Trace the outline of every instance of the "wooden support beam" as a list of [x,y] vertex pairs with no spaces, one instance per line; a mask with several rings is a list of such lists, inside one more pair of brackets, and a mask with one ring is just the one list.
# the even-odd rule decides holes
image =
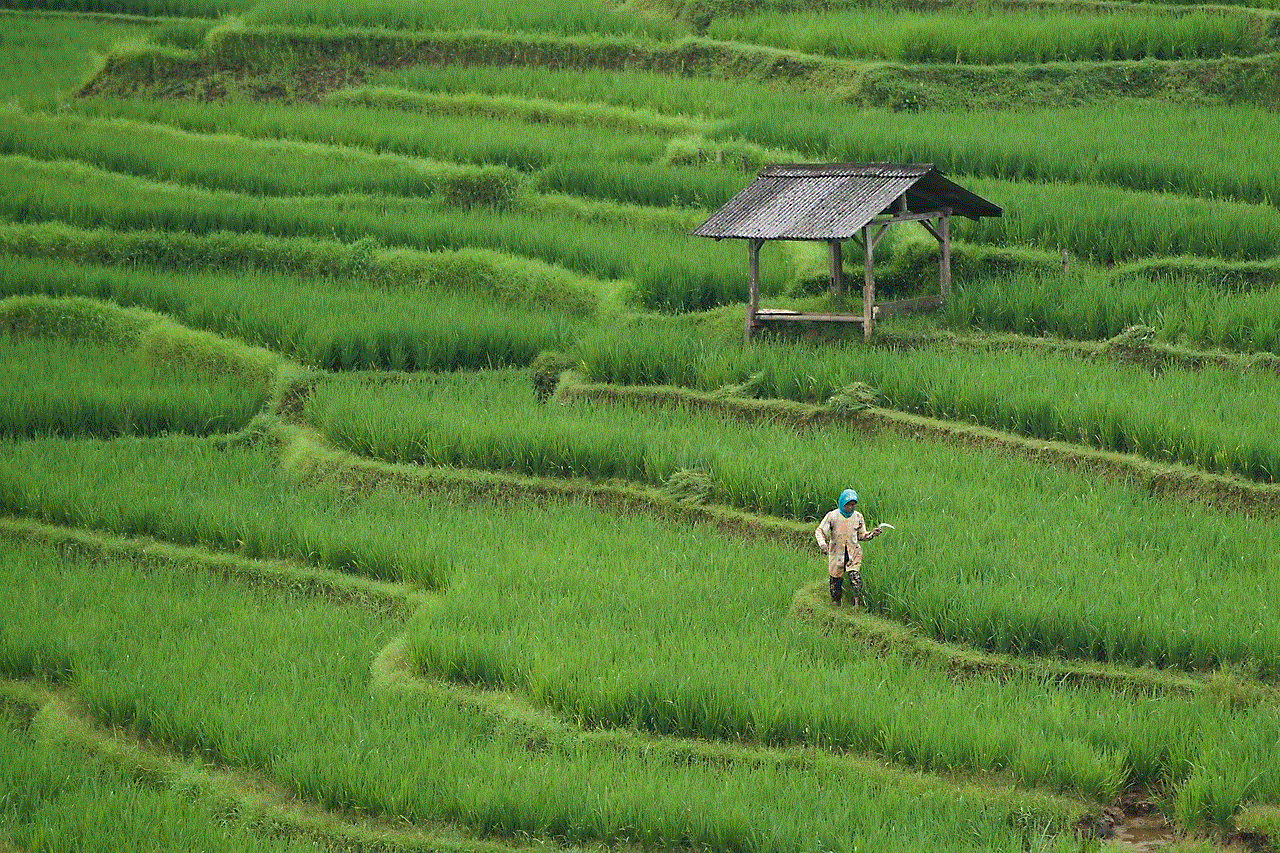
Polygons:
[[832,294],[839,300],[843,300],[844,294],[844,286],[842,266],[842,248],[840,240],[829,240],[830,250],[830,269]]
[[951,250],[949,221],[950,217],[950,211],[945,211],[940,220],[939,229],[941,233],[940,240],[940,289],[941,297],[945,300],[949,295],[951,288]]
[[884,219],[873,219],[872,221],[878,223],[890,223],[918,221],[923,221],[937,218],[951,211],[936,210],[934,211],[919,213],[899,213]]
[[870,338],[874,324],[873,310],[875,302],[873,257],[874,245],[868,226],[863,226],[862,233],[865,248],[864,255],[863,324],[864,338]]
[[864,319],[861,315],[808,313],[779,309],[762,309],[757,316],[758,323],[781,322],[812,322],[863,323]]
[[744,335],[744,344],[752,341],[757,323],[757,311],[759,303],[759,252],[763,241],[758,238],[751,238],[749,242],[749,296],[746,307]]
[[878,229],[871,239],[871,244],[872,250],[877,245],[886,234],[889,228],[894,223],[891,221],[885,221],[880,224]]

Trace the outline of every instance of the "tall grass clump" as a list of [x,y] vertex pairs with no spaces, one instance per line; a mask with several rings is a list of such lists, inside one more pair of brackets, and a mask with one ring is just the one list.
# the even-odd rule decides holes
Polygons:
[[338,193],[381,193],[410,196],[438,195],[453,205],[509,207],[522,178],[512,169],[499,166],[468,166],[385,153],[377,154],[344,146],[282,140],[257,140],[226,134],[195,133],[164,126],[126,120],[25,114],[0,110],[0,153],[25,155],[42,160],[76,160],[112,171],[169,182],[261,195],[320,195]]
[[[742,546],[645,521],[584,510],[511,507],[504,515],[435,504],[421,512],[456,533],[473,553],[501,560],[516,546],[497,531],[518,524],[523,566],[540,568],[507,576],[502,597],[491,594],[491,573],[479,571],[448,593],[447,606],[426,614],[414,637],[421,650],[449,662],[447,676],[528,691],[537,701],[556,707],[571,706],[582,721],[661,730],[711,732],[712,738],[741,737],[767,742],[851,743],[908,765],[1007,768],[1028,783],[1081,787],[1104,802],[1118,791],[1125,774],[1125,743],[1142,755],[1152,731],[1170,748],[1164,761],[1196,760],[1215,745],[1235,743],[1244,728],[1269,724],[1265,707],[1236,715],[1201,699],[1166,698],[1143,702],[1087,688],[1039,682],[955,681],[945,673],[916,668],[893,656],[852,656],[812,629],[789,622],[784,608],[799,571],[777,572],[725,589],[720,580],[731,565],[778,565],[777,546]],[[442,755],[486,757],[496,748],[510,764],[496,777],[502,790],[522,792],[528,762],[569,759],[556,773],[538,763],[529,772],[560,811],[559,787],[548,788],[546,779],[565,779],[573,792],[582,774],[634,768],[634,754],[651,783],[610,785],[607,791],[642,792],[649,809],[631,815],[631,826],[647,825],[673,784],[690,782],[677,768],[702,768],[722,796],[725,777],[745,772],[774,797],[744,800],[789,809],[794,827],[811,773],[825,779],[838,765],[791,764],[800,777],[776,775],[769,761],[703,763],[616,749],[564,748],[528,753],[526,731],[512,733],[525,748],[524,761],[510,761],[489,720],[481,715],[477,747],[449,711],[416,697],[402,707],[418,709],[417,723],[352,705],[346,696],[367,696],[367,660],[385,635],[349,634],[351,620],[318,610],[312,618],[303,604],[226,607],[218,585],[201,581],[206,596],[191,596],[192,579],[173,597],[202,616],[202,641],[219,652],[224,636],[254,650],[251,667],[217,667],[206,678],[188,678],[186,690],[158,692],[145,709],[103,680],[88,686],[90,706],[130,722],[154,740],[238,757],[241,763],[265,765],[305,795],[332,804],[417,817],[423,813],[415,792],[430,792],[437,803],[451,804],[458,778],[494,779],[487,773],[450,774],[433,784],[421,775],[440,765],[421,756],[440,754],[429,738],[444,725],[455,733]],[[235,697],[244,671],[278,673],[279,688],[257,687],[253,703],[193,701],[180,713],[207,688]],[[639,555],[670,554],[660,584],[649,571],[615,573],[581,554],[604,556],[610,565],[645,566]],[[169,633],[156,654],[173,657],[191,639],[154,614],[141,648],[156,642],[151,622],[163,622]],[[294,708],[318,708],[304,734],[272,712],[277,696]],[[550,649],[579,648],[591,636],[589,657],[549,670]],[[294,637],[276,642],[255,633],[259,611]],[[306,753],[327,742],[336,731],[345,747],[322,749],[334,764],[322,766]],[[150,606],[168,613],[166,586],[151,578]],[[68,609],[59,620],[102,618],[101,608]],[[727,644],[764,653],[740,655],[726,665],[718,651]],[[396,756],[412,757],[420,770],[406,778]],[[132,597],[107,595],[123,618]],[[158,675],[164,686],[180,684],[181,670]],[[898,785],[892,798],[915,800],[915,789]],[[151,658],[138,650],[124,666],[146,666]],[[683,601],[684,618],[670,623],[673,600]],[[96,591],[121,576],[98,571]],[[560,530],[594,531],[567,544]],[[200,603],[225,614],[208,622]],[[505,637],[494,641],[495,617],[501,617]],[[679,799],[700,796],[692,786],[679,788]],[[519,829],[524,810],[504,811]],[[462,811],[464,825],[491,827]],[[199,654],[181,657],[194,668],[206,660]],[[74,638],[99,636],[88,624]],[[636,623],[645,612],[663,624]],[[369,752],[351,754],[353,738]],[[277,671],[275,656],[292,663]],[[73,580],[84,575],[62,567]]]
[[[634,281],[644,306],[669,310],[694,310],[741,299],[745,282],[741,246],[692,240],[684,236],[519,212],[500,213],[453,209],[432,200],[350,196],[303,199],[259,197],[150,182],[67,163],[46,164],[20,157],[0,158],[0,214],[24,223],[57,219],[84,228],[177,230],[206,235],[218,231],[257,232],[279,237],[319,237],[353,242],[368,237],[384,244],[431,251],[467,248],[485,248],[556,264],[596,278]],[[766,268],[762,283],[766,294],[780,291],[787,273],[774,265]]]
[[20,12],[0,12],[0,34],[5,48],[0,54],[0,103],[15,103],[27,108],[53,108],[60,95],[72,91],[94,70],[95,55],[105,55],[117,41],[140,38],[152,28],[153,22],[78,18],[70,15],[27,14]]
[[1085,274],[1066,277],[1055,275],[1025,275],[980,279],[956,288],[943,309],[944,322],[959,328],[979,327],[1032,335],[1053,335],[1071,339],[1094,340],[1114,337],[1132,325],[1149,327],[1157,338],[1172,343],[1248,352],[1269,352],[1280,354],[1280,292],[1268,288],[1250,292],[1212,286],[1180,277],[1114,279],[1109,275]]
[[1028,352],[960,352],[944,347],[903,352],[850,345],[821,348],[802,344],[743,347],[710,343],[657,328],[620,330],[612,328],[585,335],[577,352],[592,379],[623,384],[671,384],[711,391],[740,383],[758,373],[753,390],[756,395],[820,403],[856,381],[876,388],[883,405],[932,417],[971,422],[1036,438],[1066,441],[1273,483],[1280,474],[1275,380],[1243,369],[1210,368],[1198,373],[1171,371],[1153,376],[1144,368]]
[[[1244,597],[1238,589],[1254,584],[1274,536],[1263,522],[1250,522],[1233,534],[1237,520],[1182,508],[1167,521],[1168,507],[1123,487],[1104,487],[1078,474],[1047,472],[1030,462],[984,454],[959,457],[944,447],[898,439],[860,439],[854,429],[833,427],[811,432],[765,421],[748,426],[719,414],[700,413],[679,403],[539,405],[523,376],[453,375],[371,386],[352,376],[319,383],[307,404],[306,417],[334,443],[355,453],[392,462],[466,467],[545,476],[627,480],[655,487],[674,485],[683,472],[701,471],[708,500],[746,510],[814,523],[831,508],[835,494],[851,483],[863,492],[864,512],[921,530],[940,523],[958,532],[926,541],[913,533],[910,556],[899,555],[875,605],[925,628],[940,639],[957,640],[1007,652],[1029,651],[1196,669],[1222,662],[1263,661],[1267,672],[1280,672],[1280,636],[1242,638],[1235,625],[1269,619],[1270,581]],[[1131,602],[1110,602],[1106,612],[1085,612],[1100,586],[1136,591]],[[1064,581],[1061,571],[1063,530],[1070,530],[1075,577]],[[1218,626],[1195,621],[1203,607],[1224,616]],[[835,462],[813,464],[833,447],[846,448]],[[1018,526],[1018,537],[1000,541],[1000,529]],[[1187,541],[1181,532],[1190,523],[1201,533]],[[1215,586],[1198,579],[1211,564]],[[1155,600],[1161,616],[1149,615]]]
[[[369,665],[395,629],[385,618],[320,599],[247,590],[218,578],[177,571],[140,571],[124,562],[90,563],[41,548],[3,546],[17,594],[0,602],[5,649],[25,637],[45,646],[60,644],[76,665],[73,685],[84,708],[109,725],[127,726],[152,743],[180,752],[199,752],[205,761],[258,771],[278,786],[327,809],[442,828],[451,846],[462,832],[483,848],[520,839],[575,845],[624,844],[659,849],[691,844],[714,853],[800,853],[816,842],[826,849],[848,853],[880,843],[889,828],[902,849],[946,849],[960,853],[983,853],[1021,847],[1024,838],[1040,853],[1065,853],[1076,846],[1067,829],[1080,806],[1078,801],[1036,793],[997,791],[817,756],[795,757],[754,750],[708,750],[624,735],[586,737],[578,728],[556,722],[530,727],[467,701],[417,692],[403,697],[369,690]],[[423,514],[451,523],[485,517],[468,509],[422,504]],[[853,807],[834,811],[813,790],[838,790]],[[593,522],[603,515],[557,515],[556,523]],[[539,514],[516,512],[516,522],[534,521],[540,538]],[[478,538],[488,526],[465,525]],[[67,604],[48,608],[51,596]]]
[[357,86],[331,92],[323,98],[324,103],[335,106],[358,106],[368,108],[398,109],[409,112],[472,115],[494,118],[514,118],[531,124],[578,125],[617,129],[642,133],[695,133],[706,129],[706,121],[681,115],[663,113],[648,107],[620,107],[597,101],[589,102],[473,92],[440,92],[381,86]]
[[255,5],[256,0],[14,0],[9,5],[14,8],[26,10],[58,10],[157,17],[210,18],[229,13],[242,12]]
[[169,315],[190,326],[265,347],[312,366],[330,370],[446,370],[528,364],[544,349],[565,349],[578,333],[577,320],[541,310],[502,307],[489,299],[457,294],[390,293],[364,282],[308,278],[255,273],[178,273],[141,269],[119,269],[15,260],[1,262],[0,295],[43,294],[54,296],[86,296],[149,309]]
[[568,35],[602,34],[639,36],[660,39],[673,38],[687,33],[686,29],[668,20],[635,13],[587,0],[554,0],[533,6],[511,2],[476,4],[460,0],[448,0],[427,5],[407,5],[397,0],[369,0],[356,4],[326,0],[319,2],[298,2],[294,0],[266,0],[256,3],[245,17],[247,24],[296,25],[331,27],[370,27],[419,30],[485,29],[501,31],[553,32]]
[[[1280,176],[1257,156],[1256,140],[1280,136],[1280,119],[1274,111],[1248,106],[1182,107],[1172,110],[1165,105],[1134,100],[1107,104],[1010,110],[896,112],[854,109],[829,103],[794,101],[783,106],[761,100],[752,110],[718,123],[707,133],[717,139],[747,138],[765,145],[793,148],[814,160],[932,162],[948,175],[970,175],[1033,183],[1064,182],[1103,184],[1152,191],[1171,191],[1190,196],[1209,195],[1265,204],[1280,200]],[[1222,134],[1224,124],[1238,129],[1237,133]]]
[[0,333],[0,435],[23,437],[42,435],[78,436],[153,435],[174,432],[202,435],[240,430],[265,404],[271,388],[248,386],[239,378],[194,375],[167,365],[146,364],[136,354],[54,340],[37,340]]
[[434,587],[444,582],[452,569],[446,540],[408,519],[409,509],[389,498],[356,505],[341,490],[294,485],[266,451],[258,447],[223,446],[205,439],[178,438],[154,439],[118,438],[110,441],[35,439],[20,442],[4,438],[0,464],[0,512],[125,536],[149,536],[175,543],[237,553],[250,558],[291,559],[333,570]]
[[1104,264],[1155,256],[1192,255],[1239,260],[1266,260],[1278,255],[1274,235],[1280,228],[1280,210],[1272,206],[1199,198],[1165,193],[1133,192],[1118,188],[1072,184],[1023,184],[985,179],[961,181],[969,189],[1002,205],[1005,215],[972,222],[960,219],[952,231],[957,237],[977,242],[996,243],[1009,242],[1051,250],[1066,249]]
[[709,211],[722,205],[749,183],[751,178],[741,172],[692,166],[622,164],[598,162],[560,163],[549,166],[534,175],[531,182],[533,187],[539,190],[653,206],[697,207]]
[[191,133],[231,135],[289,145],[304,143],[362,149],[379,154],[421,158],[455,164],[501,166],[522,171],[536,170],[560,161],[598,160],[650,163],[661,155],[667,142],[666,134],[581,125],[567,126],[480,115],[413,113],[385,106],[348,106],[339,101],[324,105],[254,103],[251,108],[242,102],[206,103],[95,98],[79,100],[67,108],[83,115],[168,125]]
[[142,785],[125,770],[89,758],[74,746],[34,739],[34,734],[21,731],[0,713],[0,827],[21,849],[51,851],[92,850],[104,853],[126,853],[142,849],[220,850],[230,853],[300,853],[313,847],[299,840],[265,838],[254,833],[247,824],[217,818],[213,798],[195,798],[180,786]]
[[51,298],[45,295],[0,298],[0,332],[107,347],[134,354],[140,361],[156,366],[238,383],[261,393],[270,388],[291,368],[277,353],[181,325],[153,312],[84,298]]
[[[595,532],[590,517],[575,523],[564,520],[582,535],[543,543],[539,525],[521,526],[528,538],[508,546],[496,535],[497,561],[505,555],[545,569],[507,577],[508,595],[486,595],[488,577],[472,575],[444,592],[445,606],[422,614],[410,635],[415,659],[428,673],[490,689],[515,690],[589,725],[637,728],[663,734],[719,739],[745,738],[763,744],[812,743],[881,755],[896,763],[922,768],[1011,772],[1021,783],[1063,786],[1103,799],[1129,782],[1165,777],[1174,788],[1189,770],[1178,762],[1208,760],[1218,745],[1261,742],[1253,729],[1275,718],[1275,708],[1264,706],[1237,713],[1202,697],[1117,695],[1095,688],[1036,680],[955,679],[944,672],[911,665],[895,654],[861,654],[823,638],[818,629],[793,631],[769,614],[784,611],[795,584],[821,576],[820,554],[803,563],[775,561],[765,549],[699,541],[693,535],[634,518]],[[1249,766],[1261,779],[1255,792],[1262,798],[1280,782],[1264,754],[1255,755]],[[891,546],[886,544],[864,563],[865,578]],[[920,566],[917,571],[951,575],[950,568]],[[757,651],[726,657],[726,647]],[[490,520],[496,526],[514,520],[507,516]],[[673,621],[670,601],[682,602]],[[1212,759],[1215,770],[1235,765]],[[953,588],[951,604],[965,595]]]
[[149,267],[156,271],[221,273],[229,275],[239,270],[286,276],[356,280],[388,291],[421,292],[425,299],[438,292],[491,299],[503,305],[574,315],[589,315],[597,311],[601,294],[616,285],[576,275],[567,270],[530,259],[472,248],[432,252],[384,247],[370,237],[350,243],[306,237],[275,237],[249,232],[222,231],[203,234],[153,230],[84,229],[52,222],[0,224],[0,255],[65,264],[90,266]]
[[[469,565],[520,565],[495,594],[490,571],[465,572],[412,627],[412,652],[431,674],[514,690],[582,722],[616,728],[698,733],[704,738],[835,746],[870,752],[900,765],[1008,773],[1028,785],[1067,788],[1104,803],[1120,790],[1131,767],[1145,780],[1166,773],[1174,786],[1197,765],[1275,722],[1266,705],[1233,712],[1204,697],[1161,696],[1141,700],[1085,686],[1020,679],[960,679],[889,654],[861,655],[788,616],[786,603],[807,572],[776,545],[737,543],[709,533],[578,507],[532,507],[513,502],[501,514],[437,501],[414,503],[418,520],[450,531]],[[927,809],[922,825],[937,828],[949,802],[969,821],[994,809],[996,825],[1020,827],[1063,809],[1062,826],[1078,814],[1079,805],[1046,803],[1039,796],[966,789],[898,773],[866,775],[862,763],[759,752],[717,752],[714,762],[622,736],[555,736],[550,750],[523,725],[505,726],[449,698],[370,696],[368,662],[387,640],[384,620],[301,597],[250,596],[214,578],[42,560],[7,552],[18,595],[3,602],[4,650],[26,641],[33,664],[53,645],[71,662],[84,705],[110,724],[126,724],[153,742],[262,769],[294,792],[331,807],[457,822],[482,832],[544,832],[549,819],[590,839],[674,838],[679,828],[713,840],[743,819],[831,827],[832,813],[811,797],[814,788],[861,791],[852,822],[835,824],[841,838],[860,837],[863,815],[890,822],[900,838],[916,824],[907,817]],[[730,844],[724,850],[803,850],[814,834],[765,834],[767,845]],[[620,818],[583,830],[581,804],[588,789],[593,807]],[[749,809],[719,824],[726,784]],[[745,584],[723,583],[743,566],[772,566]],[[681,816],[705,797],[707,818],[694,829]],[[56,584],[65,607],[48,611],[49,584]],[[1265,769],[1256,794],[1269,797],[1275,774]],[[514,525],[523,532],[518,542],[500,532]],[[307,710],[308,726],[296,726],[297,709]],[[933,848],[932,834],[909,842]],[[1000,834],[993,849],[1018,842]],[[1024,811],[1013,821],[1001,803]]]
[[1264,34],[1245,17],[1203,13],[1172,16],[1166,13],[1129,11],[1108,13],[1070,12],[1043,9],[1021,10],[980,6],[974,9],[921,12],[909,15],[886,9],[850,9],[837,12],[767,13],[742,17],[718,17],[707,33],[717,38],[852,59],[878,59],[915,63],[982,63],[1103,61],[1153,59],[1169,60],[1244,55],[1261,50]]
[[576,103],[599,103],[636,110],[656,110],[662,114],[687,116],[699,123],[708,118],[726,118],[740,114],[742,103],[771,104],[799,109],[799,103],[825,102],[829,99],[791,92],[781,92],[762,83],[740,79],[731,80],[680,76],[640,70],[581,69],[540,66],[515,67],[449,64],[370,69],[368,84],[435,93],[474,94]]

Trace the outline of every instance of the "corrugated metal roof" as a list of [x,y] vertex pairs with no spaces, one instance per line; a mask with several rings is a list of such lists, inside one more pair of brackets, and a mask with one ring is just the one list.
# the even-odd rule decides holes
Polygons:
[[956,213],[974,218],[1001,215],[1001,209],[948,180],[928,164],[778,164],[765,167],[754,182],[745,188],[691,233],[703,237],[811,240],[849,239],[876,216],[889,211],[905,192],[908,211],[924,213],[949,206]]

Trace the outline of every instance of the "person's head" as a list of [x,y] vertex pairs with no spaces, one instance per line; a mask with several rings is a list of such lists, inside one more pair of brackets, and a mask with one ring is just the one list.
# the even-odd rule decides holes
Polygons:
[[851,516],[856,508],[858,497],[856,492],[852,489],[846,489],[840,495],[838,501],[838,509],[846,518]]

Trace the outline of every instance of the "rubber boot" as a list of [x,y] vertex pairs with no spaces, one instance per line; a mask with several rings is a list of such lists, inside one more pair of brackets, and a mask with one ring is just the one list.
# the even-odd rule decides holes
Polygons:
[[829,582],[830,596],[833,604],[839,606],[842,598],[843,584],[843,577],[830,577]]

